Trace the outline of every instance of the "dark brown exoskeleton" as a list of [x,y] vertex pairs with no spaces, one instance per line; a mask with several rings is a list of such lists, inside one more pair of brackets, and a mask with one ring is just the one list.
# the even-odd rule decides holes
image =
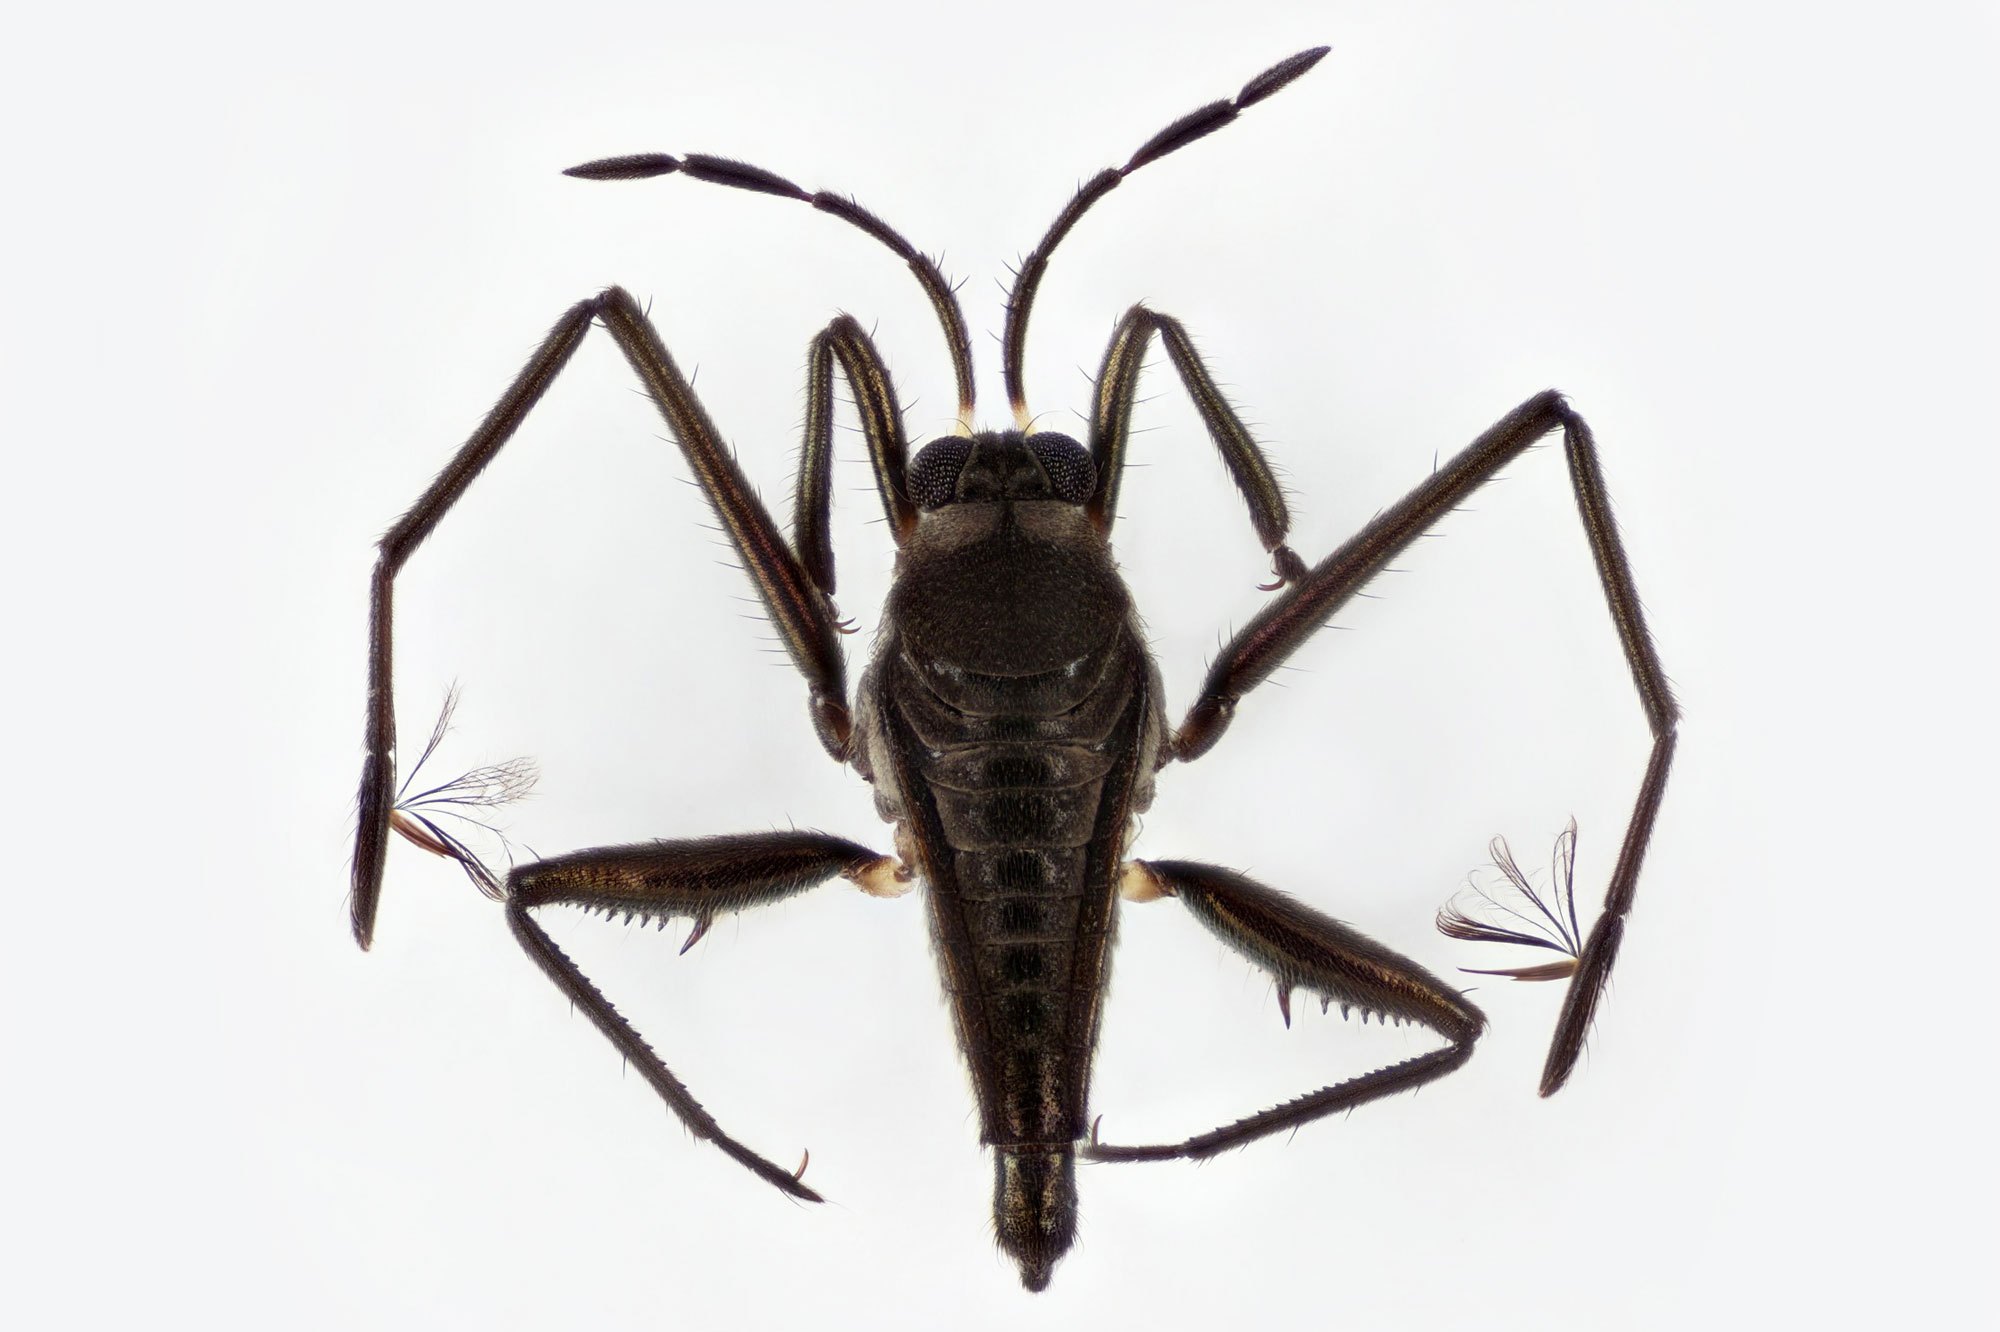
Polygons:
[[[838,876],[885,896],[924,882],[946,988],[979,1104],[982,1140],[995,1150],[997,1236],[1031,1290],[1042,1290],[1076,1232],[1075,1162],[1200,1158],[1432,1080],[1464,1063],[1485,1023],[1479,1011],[1431,972],[1278,892],[1216,865],[1123,858],[1160,766],[1201,756],[1219,741],[1241,700],[1419,535],[1538,439],[1560,430],[1584,529],[1656,742],[1601,915],[1587,942],[1561,934],[1570,961],[1513,974],[1574,977],[1542,1080],[1546,1096],[1569,1077],[1615,956],[1673,752],[1676,711],[1641,615],[1587,427],[1553,391],[1534,396],[1312,568],[1286,544],[1290,516],[1268,463],[1173,319],[1136,306],[1117,327],[1097,382],[1088,443],[1030,428],[1021,368],[1029,310],[1054,248],[1085,212],[1133,171],[1214,131],[1307,72],[1325,48],[1296,55],[1158,133],[1127,162],[1087,181],[1020,268],[1008,305],[1002,360],[1016,430],[976,430],[969,336],[951,288],[935,264],[859,205],[735,161],[653,154],[596,161],[568,173],[596,180],[675,174],[806,202],[867,232],[902,257],[923,285],[947,337],[959,393],[959,429],[908,458],[896,392],[869,338],[851,317],[837,317],[812,343],[793,536],[780,534],[638,304],[615,287],[570,309],[441,477],[383,539],[372,589],[370,702],[353,891],[353,929],[368,946],[391,828],[460,863],[500,899],[523,948],[644,1075],[688,1128],[793,1197],[819,1199],[799,1178],[730,1137],[532,917],[532,909],[560,903],[650,920],[691,919],[690,947],[718,914],[778,900]],[[820,832],[772,832],[588,850],[515,868],[503,884],[425,815],[423,799],[396,795],[391,657],[393,584],[402,565],[519,425],[595,322],[608,329],[661,410],[809,686],[811,716],[826,751],[873,782],[881,815],[896,826],[894,857]],[[1175,897],[1217,936],[1274,976],[1285,1020],[1296,987],[1348,1010],[1427,1025],[1444,1046],[1174,1144],[1130,1148],[1096,1141],[1087,1096],[1119,896],[1135,901]],[[1157,333],[1242,495],[1283,590],[1225,646],[1181,725],[1169,727],[1158,676],[1109,545],[1141,366]],[[850,384],[899,556],[877,651],[849,704],[829,542],[834,367]],[[1450,913],[1443,924],[1462,937],[1544,942]]]

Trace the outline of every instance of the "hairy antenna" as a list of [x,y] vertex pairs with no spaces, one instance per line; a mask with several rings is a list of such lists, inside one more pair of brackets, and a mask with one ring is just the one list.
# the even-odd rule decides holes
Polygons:
[[1008,301],[1003,344],[1003,369],[1010,407],[1022,429],[1029,428],[1023,373],[1025,340],[1030,309],[1051,254],[1083,214],[1133,172],[1231,123],[1243,109],[1266,99],[1306,73],[1326,55],[1331,47],[1319,46],[1291,56],[1250,80],[1233,100],[1215,101],[1178,119],[1144,143],[1123,167],[1108,168],[1083,184],[1018,270]]
[[797,200],[846,221],[869,235],[903,258],[922,286],[938,318],[951,356],[958,394],[958,414],[962,429],[971,430],[975,402],[969,332],[951,286],[936,263],[916,250],[898,231],[851,199],[826,192],[809,192],[779,175],[740,161],[699,154],[676,157],[658,152],[601,159],[566,169],[564,175],[593,180],[630,180],[678,173],[710,183]]

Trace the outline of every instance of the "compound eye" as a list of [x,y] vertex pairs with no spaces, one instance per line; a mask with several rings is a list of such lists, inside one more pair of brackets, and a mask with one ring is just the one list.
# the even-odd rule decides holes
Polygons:
[[931,510],[954,502],[958,477],[973,452],[974,440],[963,436],[945,436],[930,442],[921,449],[907,471],[906,483],[910,500],[921,510]]
[[1055,498],[1074,504],[1085,504],[1094,496],[1097,486],[1097,470],[1089,453],[1077,440],[1057,432],[1031,434],[1025,441],[1049,478]]

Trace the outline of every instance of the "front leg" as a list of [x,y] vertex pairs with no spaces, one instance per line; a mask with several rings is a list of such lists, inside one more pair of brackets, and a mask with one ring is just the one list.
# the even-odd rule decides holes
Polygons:
[[1263,588],[1268,591],[1301,580],[1307,573],[1303,560],[1286,543],[1291,521],[1282,488],[1264,452],[1222,392],[1180,321],[1138,305],[1126,312],[1108,347],[1096,384],[1096,397],[1091,420],[1091,448],[1099,485],[1087,509],[1100,531],[1108,534],[1114,522],[1141,370],[1154,332],[1160,335],[1169,357],[1231,477],[1245,501],[1257,537],[1272,557],[1276,580]]
[[898,546],[906,542],[916,526],[916,509],[908,497],[906,440],[895,388],[879,353],[861,326],[849,315],[839,315],[811,343],[808,359],[805,424],[795,491],[793,547],[814,584],[830,598],[836,589],[830,525],[832,495],[834,368],[837,363],[849,385],[891,531]]
[[515,936],[529,956],[642,1074],[694,1137],[713,1142],[730,1157],[791,1196],[810,1201],[822,1200],[797,1177],[729,1136],[622,1015],[531,917],[532,907],[562,904],[664,924],[667,918],[687,918],[694,923],[683,952],[705,933],[717,914],[778,902],[838,875],[877,895],[894,895],[908,883],[893,860],[852,842],[815,832],[776,832],[592,849],[515,868],[507,878],[507,918]]
[[1345,925],[1235,871],[1192,861],[1133,861],[1127,867],[1121,890],[1130,901],[1175,897],[1211,932],[1277,980],[1280,1007],[1289,1025],[1291,991],[1302,988],[1332,1005],[1426,1025],[1451,1041],[1445,1048],[1327,1087],[1175,1144],[1115,1146],[1092,1141],[1085,1155],[1103,1161],[1199,1159],[1434,1080],[1464,1064],[1486,1022],[1482,1013],[1452,988],[1417,964]]

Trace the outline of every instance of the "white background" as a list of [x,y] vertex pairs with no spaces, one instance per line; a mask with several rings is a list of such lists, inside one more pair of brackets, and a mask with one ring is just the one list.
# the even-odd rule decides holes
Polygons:
[[[17,15],[2,61],[10,202],[4,213],[8,892],[0,1291],[14,1325],[762,1327],[1632,1327],[1925,1324],[1956,1314],[1990,1258],[1993,638],[1996,22],[1990,5],[1157,4],[718,6],[653,4],[194,6]],[[551,913],[555,928],[729,1127],[780,1160],[808,1147],[826,1207],[792,1205],[684,1132],[515,949],[499,913],[447,865],[395,847],[374,952],[355,950],[344,917],[371,542],[428,482],[563,307],[615,280],[641,296],[766,495],[788,495],[807,339],[841,308],[875,328],[922,439],[948,424],[951,386],[927,307],[893,256],[804,207],[688,182],[578,183],[558,169],[613,152],[707,150],[856,195],[963,278],[988,421],[999,425],[1000,282],[1080,180],[1294,49],[1336,48],[1304,82],[1117,190],[1058,253],[1033,325],[1029,390],[1046,426],[1071,429],[1114,318],[1141,297],[1186,320],[1294,488],[1297,548],[1314,560],[1519,400],[1559,385],[1594,425],[1654,630],[1687,712],[1684,742],[1611,996],[1573,1086],[1546,1103],[1533,1090],[1559,989],[1481,983],[1492,1034],[1448,1081],[1207,1163],[1083,1169],[1083,1239],[1045,1296],[1026,1297],[989,1242],[989,1174],[928,954],[921,906],[834,889],[717,928],[697,949]],[[887,844],[862,783],[820,755],[792,674],[608,338],[598,336],[401,582],[398,685],[408,754],[452,679],[465,693],[445,769],[532,753],[545,778],[509,828],[535,851],[797,824]],[[1580,894],[1595,905],[1647,753],[1644,726],[1591,574],[1557,450],[1527,456],[1310,645],[1204,763],[1166,771],[1139,850],[1247,868],[1441,970],[1522,960],[1440,938],[1429,919],[1504,832],[1531,868],[1574,813]],[[1127,911],[1094,1099],[1117,1139],[1176,1137],[1423,1047],[1422,1037],[1275,1012],[1269,986],[1167,904]],[[1226,631],[1256,610],[1266,566],[1185,400],[1156,363],[1116,536],[1178,709]],[[857,675],[891,560],[855,435],[843,433],[837,542]]]

